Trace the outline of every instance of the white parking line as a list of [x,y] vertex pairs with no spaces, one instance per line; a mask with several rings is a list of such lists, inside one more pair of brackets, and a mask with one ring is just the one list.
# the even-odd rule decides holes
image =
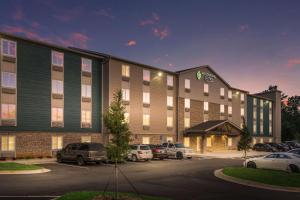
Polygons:
[[55,163],[58,165],[72,167],[76,168],[80,168],[88,170],[90,169],[87,167],[86,167],[75,165],[64,164],[60,163]]

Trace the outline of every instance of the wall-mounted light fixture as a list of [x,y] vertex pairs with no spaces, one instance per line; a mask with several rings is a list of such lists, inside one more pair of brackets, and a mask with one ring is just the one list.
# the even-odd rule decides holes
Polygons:
[[162,72],[158,72],[158,76],[161,77],[163,75]]

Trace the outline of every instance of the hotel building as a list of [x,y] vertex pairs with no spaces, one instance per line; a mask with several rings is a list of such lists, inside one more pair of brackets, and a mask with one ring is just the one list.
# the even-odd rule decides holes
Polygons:
[[250,94],[246,91],[231,86],[209,66],[201,66],[175,72],[165,70],[105,54],[81,49],[64,47],[24,38],[0,32],[1,47],[0,56],[1,81],[0,88],[0,157],[43,157],[55,155],[56,151],[73,142],[100,142],[107,143],[109,136],[103,124],[103,115],[107,110],[116,90],[122,89],[123,103],[126,108],[126,116],[132,135],[132,143],[156,144],[168,141],[181,142],[198,152],[221,151],[235,149],[240,136],[242,123],[244,118],[249,131],[253,134],[253,143],[274,141],[281,142],[281,112],[280,91],[266,93]]

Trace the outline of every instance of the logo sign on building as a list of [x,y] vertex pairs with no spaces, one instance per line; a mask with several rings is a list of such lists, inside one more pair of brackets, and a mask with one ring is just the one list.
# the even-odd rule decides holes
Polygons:
[[214,82],[214,81],[216,78],[216,76],[210,73],[206,72],[201,72],[200,70],[196,72],[196,77],[199,81],[200,80],[203,78],[205,81],[210,82]]

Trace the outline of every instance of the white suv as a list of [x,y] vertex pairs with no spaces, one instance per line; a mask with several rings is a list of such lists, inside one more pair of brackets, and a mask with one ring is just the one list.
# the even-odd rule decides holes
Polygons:
[[153,155],[151,150],[149,146],[150,145],[131,145],[128,154],[128,159],[134,162],[141,160],[143,160],[147,161],[153,158]]
[[170,143],[163,143],[162,145],[166,150],[169,158],[174,157],[172,158],[181,159],[186,158],[191,159],[195,154],[193,150],[184,146],[183,144],[179,143],[174,143],[176,144]]

